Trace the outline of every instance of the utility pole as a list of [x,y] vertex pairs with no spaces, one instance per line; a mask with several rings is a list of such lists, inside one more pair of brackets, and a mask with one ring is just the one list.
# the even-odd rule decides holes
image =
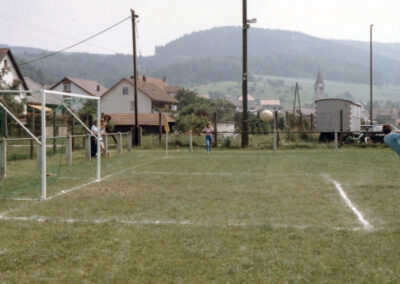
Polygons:
[[138,111],[137,94],[138,90],[137,85],[138,80],[137,75],[137,64],[136,43],[136,18],[140,16],[135,14],[135,10],[131,9],[132,30],[133,44],[133,66],[134,94],[134,112],[135,122],[134,126],[135,128],[134,135],[134,139],[133,143],[135,146],[139,146],[139,130]]
[[248,147],[248,102],[247,98],[248,86],[247,61],[247,31],[248,27],[247,18],[247,0],[243,0],[243,34],[242,38],[243,42],[243,63],[242,86],[242,141],[242,148]]
[[373,24],[371,24],[370,27],[370,125],[373,125],[373,67],[372,46],[372,32]]

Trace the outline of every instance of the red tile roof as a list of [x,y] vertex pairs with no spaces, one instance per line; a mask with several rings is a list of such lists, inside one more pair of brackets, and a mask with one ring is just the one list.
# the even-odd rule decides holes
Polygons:
[[170,85],[163,79],[155,78],[142,75],[143,76],[138,76],[138,81],[144,82],[148,82],[156,85],[161,88],[166,90],[169,93],[175,93],[179,90],[179,86],[174,86]]
[[[111,121],[116,125],[134,125],[135,123],[135,118],[133,113],[119,113],[117,114],[109,114],[111,117]],[[138,114],[139,125],[152,126],[158,126],[159,124],[159,114],[157,113],[147,113],[143,114]],[[168,122],[169,123],[175,123],[175,119],[167,115],[162,115],[162,125],[164,125],[164,118],[165,116]]]

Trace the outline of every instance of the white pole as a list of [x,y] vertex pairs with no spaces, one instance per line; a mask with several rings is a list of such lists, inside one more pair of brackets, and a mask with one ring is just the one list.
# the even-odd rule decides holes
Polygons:
[[274,136],[273,147],[274,152],[277,152],[277,144],[278,140],[277,131],[275,128],[274,132]]
[[168,158],[168,132],[166,132],[166,155]]
[[192,134],[192,130],[189,130],[189,146],[190,152],[193,152],[193,142],[192,138],[193,140]]
[[45,107],[46,103],[45,95],[46,97],[45,90],[42,89],[40,92],[41,96],[41,130],[41,144],[42,150],[41,148],[42,164],[42,194],[41,198],[42,200],[46,200],[47,192],[47,183],[46,178],[47,174],[46,171],[47,167],[46,166],[46,112]]
[[335,150],[336,151],[338,151],[338,134],[335,130],[334,136]]
[[100,130],[101,124],[100,126],[101,119],[100,100],[98,100],[97,105],[97,181],[100,181],[101,177],[101,151],[100,145],[101,133],[101,128]]

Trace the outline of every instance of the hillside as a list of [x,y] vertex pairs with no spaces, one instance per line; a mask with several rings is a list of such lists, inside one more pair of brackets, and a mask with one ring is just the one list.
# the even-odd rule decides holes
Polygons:
[[[319,69],[324,73],[324,79],[349,83],[369,83],[369,42],[331,40],[321,39],[297,32],[251,28],[249,32],[249,73],[258,75],[314,79]],[[183,85],[206,84],[212,82],[241,80],[241,27],[220,27],[185,35],[163,46],[156,47],[155,56],[141,57],[138,61],[139,72],[158,77],[167,76],[168,82]],[[22,71],[33,79],[47,83],[53,83],[65,76],[78,77],[95,80],[108,87],[112,85],[122,77],[132,73],[132,56],[120,54],[110,55],[79,53],[64,53],[22,67]],[[374,82],[378,84],[400,84],[400,44],[394,44],[374,43]],[[20,47],[11,47],[18,62],[22,62],[45,54],[49,51]]]

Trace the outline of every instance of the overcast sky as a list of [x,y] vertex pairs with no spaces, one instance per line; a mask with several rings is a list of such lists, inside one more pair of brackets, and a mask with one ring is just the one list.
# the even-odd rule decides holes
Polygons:
[[[140,55],[153,55],[155,46],[165,44],[185,34],[218,26],[241,25],[242,19],[242,0],[46,0],[0,0],[0,43],[11,45],[27,46],[53,50],[58,50],[98,32],[130,15],[130,7],[140,15],[138,26],[138,44]],[[369,41],[369,24],[374,23],[374,40],[382,42],[400,42],[400,0],[248,0],[248,18],[257,18],[258,23],[253,26],[262,28],[298,31],[322,38],[347,39]],[[95,53],[132,53],[132,36],[130,20],[83,45],[70,50]]]

